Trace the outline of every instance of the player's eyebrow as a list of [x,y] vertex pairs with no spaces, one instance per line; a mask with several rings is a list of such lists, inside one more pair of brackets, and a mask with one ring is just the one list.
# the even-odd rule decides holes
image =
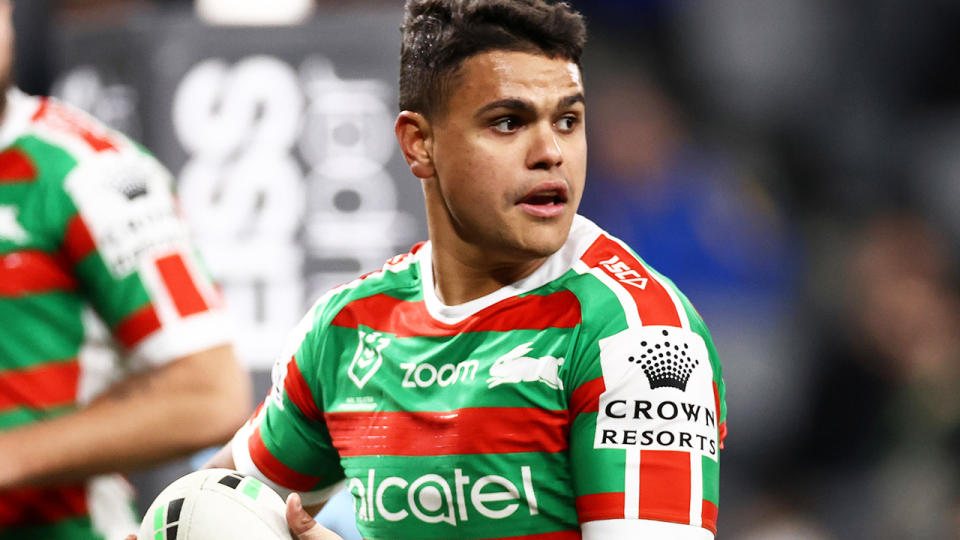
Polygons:
[[530,102],[517,98],[506,98],[492,102],[482,107],[476,112],[475,116],[479,117],[491,110],[500,109],[500,108],[528,113],[534,113],[536,110],[535,106]]
[[[504,109],[531,114],[536,113],[536,108],[532,102],[518,98],[506,98],[489,103],[482,107],[476,112],[475,116],[479,117],[491,110],[498,109]],[[585,98],[583,92],[581,92],[562,98],[557,105],[557,109],[566,109],[577,103],[585,103]]]
[[572,107],[574,104],[579,103],[585,104],[585,95],[581,92],[566,97],[561,100],[558,105],[557,109],[566,109]]

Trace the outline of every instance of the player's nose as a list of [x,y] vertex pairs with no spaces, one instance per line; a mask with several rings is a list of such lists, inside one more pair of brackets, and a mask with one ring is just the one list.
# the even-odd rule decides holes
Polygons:
[[527,161],[528,168],[549,170],[559,166],[563,163],[563,153],[557,135],[553,129],[553,125],[547,122],[541,122],[531,126],[531,133],[530,146],[528,150]]

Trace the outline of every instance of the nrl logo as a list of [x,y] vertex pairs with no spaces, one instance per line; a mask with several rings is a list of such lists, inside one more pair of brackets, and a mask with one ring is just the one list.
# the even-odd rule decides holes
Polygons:
[[359,388],[363,387],[379,368],[382,363],[382,350],[390,343],[391,338],[380,332],[358,329],[358,347],[348,370],[349,377]]
[[559,368],[563,363],[565,359],[548,356],[539,358],[527,357],[526,354],[532,351],[532,341],[518,346],[495,361],[489,371],[490,376],[487,380],[488,388],[493,388],[501,384],[539,381],[554,389],[562,389],[563,385],[558,373]]

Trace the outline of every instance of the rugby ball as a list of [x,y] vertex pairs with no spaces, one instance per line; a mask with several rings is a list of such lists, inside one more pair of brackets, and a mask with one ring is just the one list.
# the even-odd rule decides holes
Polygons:
[[188,474],[176,480],[162,491],[152,503],[143,518],[138,535],[138,540],[291,540],[285,517],[285,503],[277,493],[257,479],[228,469],[205,469]]

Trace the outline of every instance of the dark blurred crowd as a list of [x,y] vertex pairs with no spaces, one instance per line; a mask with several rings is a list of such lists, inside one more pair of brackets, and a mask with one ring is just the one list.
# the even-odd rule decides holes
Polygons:
[[[589,108],[590,174],[581,212],[623,239],[690,296],[712,330],[723,362],[728,391],[730,433],[721,469],[720,538],[792,540],[960,538],[960,390],[960,304],[957,259],[960,237],[960,60],[960,4],[943,0],[895,0],[831,2],[824,0],[573,0],[588,18],[591,39],[585,64]],[[56,32],[57,20],[145,6],[149,1],[18,1],[21,58],[44,59],[44,37]],[[40,61],[26,61],[17,66],[17,78],[28,91],[44,92],[51,78]],[[340,2],[318,2],[319,17],[328,5]]]
[[960,64],[953,52],[959,40],[960,4],[935,1],[825,2],[798,0],[623,1],[582,3],[593,24],[592,58],[586,61],[592,133],[590,184],[582,211],[622,237],[691,296],[718,340],[729,390],[730,436],[721,474],[722,502],[721,537],[760,539],[960,539],[960,391],[960,308],[957,265],[960,230]]

